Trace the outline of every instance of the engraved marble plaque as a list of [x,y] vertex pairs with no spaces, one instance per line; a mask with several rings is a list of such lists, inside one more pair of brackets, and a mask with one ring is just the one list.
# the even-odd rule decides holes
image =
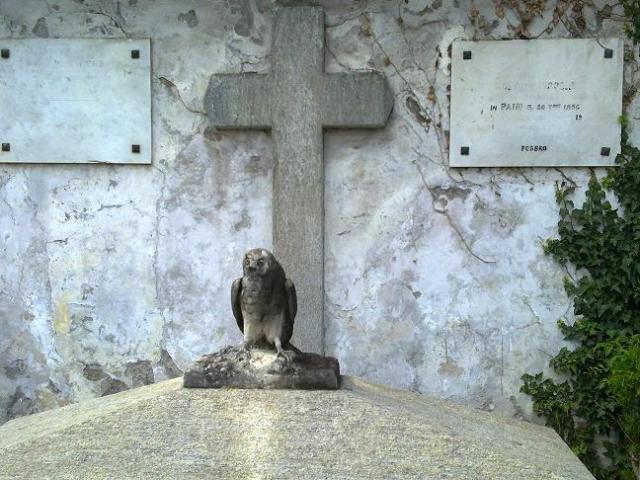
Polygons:
[[532,166],[613,166],[616,155],[620,152],[622,101],[623,47],[621,39],[604,39],[516,40],[510,41],[454,42],[452,53],[450,167]]
[[150,39],[0,39],[0,162],[19,163],[90,163],[151,164],[151,116]]

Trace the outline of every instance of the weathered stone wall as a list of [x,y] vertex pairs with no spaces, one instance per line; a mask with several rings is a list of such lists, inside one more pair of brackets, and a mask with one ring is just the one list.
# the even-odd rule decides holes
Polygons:
[[[208,127],[201,103],[211,72],[269,71],[272,1],[235,0],[200,1],[0,0],[0,37],[148,37],[152,39],[154,164],[150,166],[66,165],[0,165],[0,420],[176,376],[198,355],[241,340],[227,302],[230,281],[240,274],[240,258],[246,248],[271,245],[271,143],[268,134],[257,132],[217,132]],[[340,358],[344,372],[393,386],[408,388],[509,415],[529,415],[529,400],[518,392],[522,372],[541,370],[563,343],[555,322],[572,308],[562,289],[563,270],[541,252],[541,240],[554,234],[557,217],[554,195],[555,182],[572,181],[583,191],[590,172],[586,169],[448,169],[447,162],[449,47],[454,39],[540,38],[622,36],[622,23],[609,15],[603,0],[597,8],[570,1],[329,1],[316,2],[326,7],[326,70],[331,72],[373,69],[386,73],[395,95],[395,107],[386,130],[329,132],[325,135],[326,189],[326,350]],[[631,120],[639,116],[637,51],[628,45],[624,96]]]

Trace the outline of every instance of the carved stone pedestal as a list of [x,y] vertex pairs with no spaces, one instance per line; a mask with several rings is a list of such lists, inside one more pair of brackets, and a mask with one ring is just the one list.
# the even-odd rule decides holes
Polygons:
[[340,384],[340,371],[337,359],[310,353],[295,353],[291,351],[286,352],[287,356],[278,356],[273,350],[247,349],[242,346],[225,347],[219,352],[202,356],[184,375],[184,386],[189,388],[222,388],[271,389],[338,389]]

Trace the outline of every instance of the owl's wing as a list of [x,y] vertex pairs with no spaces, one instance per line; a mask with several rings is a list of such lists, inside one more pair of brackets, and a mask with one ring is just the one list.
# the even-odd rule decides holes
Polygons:
[[237,278],[239,279],[234,280],[231,287],[231,303],[233,314],[236,320],[238,326],[240,330],[244,333],[244,322],[241,307],[242,278]]
[[285,291],[287,300],[287,304],[291,323],[292,325],[297,312],[297,299],[295,287],[293,283],[290,279],[285,279]]
[[284,287],[287,305],[287,313],[283,327],[282,338],[281,338],[284,345],[289,345],[289,341],[291,338],[293,331],[294,320],[297,312],[297,298],[294,283],[289,279],[285,279]]

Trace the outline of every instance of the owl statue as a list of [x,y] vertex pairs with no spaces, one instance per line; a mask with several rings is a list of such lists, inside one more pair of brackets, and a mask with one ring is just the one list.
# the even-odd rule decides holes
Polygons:
[[231,288],[231,301],[233,314],[240,329],[243,333],[245,346],[250,347],[265,342],[274,346],[279,356],[285,356],[284,349],[298,350],[290,344],[297,307],[296,291],[293,282],[285,277],[285,272],[272,253],[263,248],[251,249],[244,255],[243,264],[243,276],[234,281]]

